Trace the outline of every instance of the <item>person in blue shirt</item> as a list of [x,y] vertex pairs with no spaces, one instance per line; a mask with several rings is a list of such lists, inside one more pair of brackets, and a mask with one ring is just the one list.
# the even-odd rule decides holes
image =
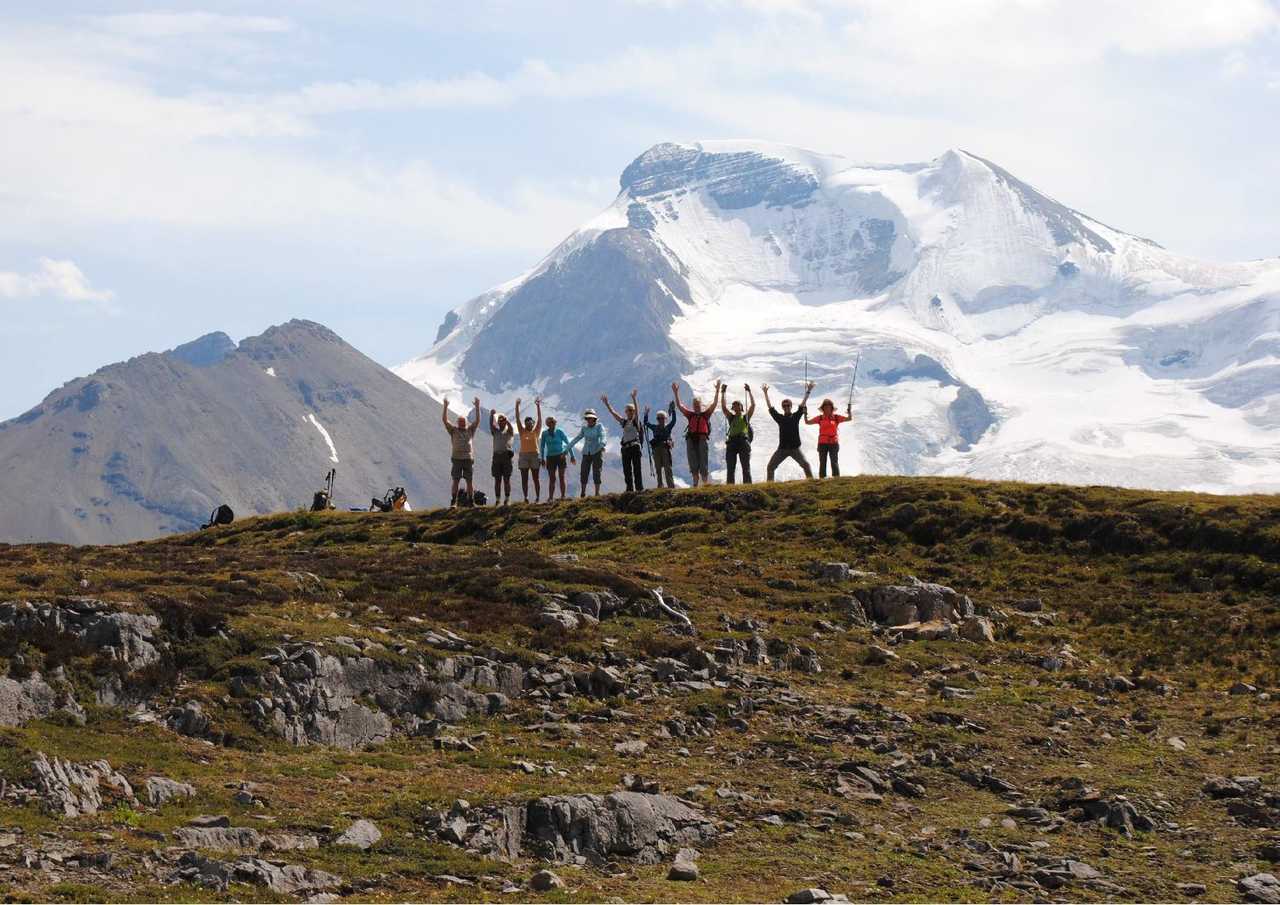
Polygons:
[[557,426],[557,420],[549,415],[545,421],[546,429],[542,432],[539,442],[539,454],[548,472],[548,502],[553,501],[555,497],[556,480],[558,476],[562,501],[566,495],[566,456],[573,457],[568,438],[565,432]]
[[676,410],[674,400],[669,405],[666,413],[659,411],[656,416],[657,420],[656,424],[649,420],[650,408],[646,407],[644,411],[644,427],[649,431],[652,462],[657,473],[658,487],[674,488],[672,465],[672,445],[671,434],[676,422]]
[[578,443],[582,442],[582,454],[580,470],[580,497],[585,497],[589,474],[593,479],[595,496],[599,496],[601,487],[603,456],[606,444],[604,427],[598,421],[597,413],[592,409],[587,409],[583,414],[585,424],[577,436],[569,442],[570,454]]

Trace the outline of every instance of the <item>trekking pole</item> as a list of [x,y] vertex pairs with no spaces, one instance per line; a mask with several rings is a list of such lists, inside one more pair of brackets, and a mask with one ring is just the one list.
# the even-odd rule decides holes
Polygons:
[[855,364],[853,370],[849,395],[849,406],[851,406],[856,384],[856,378],[860,363],[861,352],[859,351],[855,360]]

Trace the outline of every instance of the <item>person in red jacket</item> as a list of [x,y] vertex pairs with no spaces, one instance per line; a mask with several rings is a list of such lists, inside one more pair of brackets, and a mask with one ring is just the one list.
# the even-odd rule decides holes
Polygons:
[[697,488],[701,484],[709,484],[709,453],[710,421],[720,400],[721,393],[724,387],[721,381],[717,378],[714,392],[709,406],[704,407],[700,397],[695,397],[692,402],[692,409],[685,407],[680,399],[679,383],[672,382],[673,397],[675,404],[688,421],[685,437],[688,460],[693,486]]
[[840,474],[838,457],[839,453],[838,429],[840,424],[852,420],[851,404],[847,407],[845,416],[836,414],[834,402],[829,398],[825,398],[819,406],[819,416],[811,418],[806,416],[806,424],[819,426],[818,454],[819,458],[819,478],[827,477],[827,464],[830,459],[832,476],[837,478]]

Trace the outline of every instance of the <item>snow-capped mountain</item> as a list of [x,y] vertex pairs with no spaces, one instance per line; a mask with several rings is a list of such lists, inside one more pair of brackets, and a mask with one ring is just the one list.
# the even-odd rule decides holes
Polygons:
[[[196,528],[219,503],[229,503],[239,516],[266,513],[308,505],[330,467],[338,470],[334,496],[338,507],[366,506],[390,487],[404,486],[413,505],[440,504],[448,500],[449,440],[440,423],[440,406],[317,323],[294,320],[237,343],[222,333],[213,333],[163,353],[148,353],[69,382],[25,414],[0,424],[0,541],[52,540],[79,543],[121,542]],[[479,460],[488,463],[487,432],[477,434]]]
[[740,397],[744,381],[757,388],[757,470],[775,438],[758,385],[773,384],[774,401],[799,395],[805,370],[819,383],[814,395],[847,402],[852,362],[861,355],[853,427],[844,429],[844,471],[924,473],[1219,491],[1280,489],[1280,260],[1217,264],[1182,257],[1067,208],[983,158],[955,149],[928,163],[879,166],[756,141],[655,145],[623,170],[619,197],[600,215],[571,235],[534,269],[449,313],[431,350],[396,371],[432,395],[497,397],[500,405],[539,392],[565,413],[639,386],[644,404],[665,405],[674,377],[706,395],[718,376]]

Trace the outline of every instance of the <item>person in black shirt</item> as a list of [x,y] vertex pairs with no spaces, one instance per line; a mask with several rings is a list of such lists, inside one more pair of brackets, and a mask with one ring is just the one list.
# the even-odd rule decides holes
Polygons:
[[806,403],[815,385],[812,381],[806,385],[805,393],[798,408],[793,411],[791,399],[783,399],[781,413],[774,408],[770,400],[768,385],[761,386],[770,415],[778,425],[778,446],[767,465],[767,481],[773,481],[777,467],[788,458],[794,459],[802,468],[806,477],[812,479],[812,470],[801,448],[800,425],[806,414]]
[[650,434],[650,447],[653,464],[657,473],[658,487],[674,488],[672,465],[672,444],[671,435],[676,423],[676,410],[674,401],[671,401],[666,412],[660,411],[656,413],[657,423],[650,422],[650,407],[645,407],[643,424]]

